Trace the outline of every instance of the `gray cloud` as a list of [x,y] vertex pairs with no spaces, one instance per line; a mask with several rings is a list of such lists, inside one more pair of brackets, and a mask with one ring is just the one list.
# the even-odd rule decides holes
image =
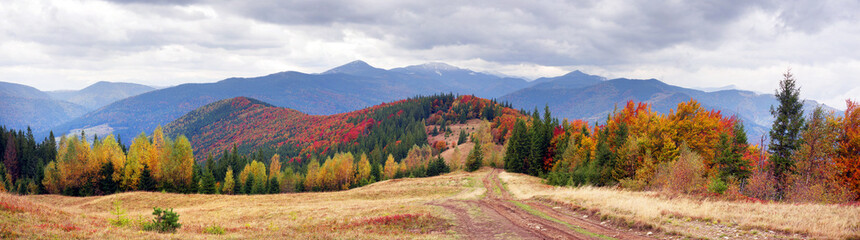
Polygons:
[[[157,81],[159,85],[168,85],[172,81],[211,81],[234,76],[255,76],[283,70],[320,71],[341,63],[360,58],[385,68],[429,61],[441,61],[532,77],[546,76],[580,68],[613,77],[667,78],[671,83],[690,86],[719,86],[731,84],[765,92],[773,91],[768,73],[781,71],[790,65],[832,85],[858,86],[841,76],[855,76],[860,66],[860,44],[853,40],[860,32],[857,16],[860,2],[849,0],[808,0],[788,1],[766,0],[686,1],[600,0],[396,1],[368,0],[258,0],[180,0],[39,1],[11,0],[0,7],[0,81],[24,81],[33,72],[41,78],[56,78],[79,85],[98,80],[129,81]],[[836,93],[814,85],[805,87],[811,96],[843,98],[859,91],[854,88]]]

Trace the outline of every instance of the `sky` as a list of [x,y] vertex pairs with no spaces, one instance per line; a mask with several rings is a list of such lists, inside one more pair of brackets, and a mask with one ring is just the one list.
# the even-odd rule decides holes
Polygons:
[[290,0],[114,0],[110,1],[54,0],[4,0],[0,9],[0,81],[26,84],[43,90],[80,89],[98,81],[133,82],[156,86],[167,86],[193,82],[213,82],[232,77],[254,77],[285,71],[316,73],[356,60],[363,60],[376,67],[387,69],[429,62],[443,62],[463,68],[531,79],[556,76],[575,70],[611,78],[656,78],[673,85],[696,88],[712,88],[733,85],[737,88],[773,94],[784,72],[790,68],[801,88],[801,96],[844,110],[844,99],[860,99],[860,0],[818,0],[783,1],[727,0],[717,1],[533,0],[462,1]]

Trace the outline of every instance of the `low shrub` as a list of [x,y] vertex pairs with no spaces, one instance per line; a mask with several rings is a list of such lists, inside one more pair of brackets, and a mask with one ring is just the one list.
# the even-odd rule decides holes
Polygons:
[[173,209],[162,209],[155,206],[153,214],[156,217],[152,221],[144,224],[143,226],[143,230],[147,231],[170,232],[174,232],[182,226],[179,222],[179,214],[173,212]]
[[121,200],[116,200],[112,203],[113,205],[113,209],[110,213],[116,217],[109,219],[108,219],[110,224],[117,227],[124,227],[130,225],[131,221],[131,219],[127,218],[126,215],[126,210],[121,207]]
[[226,232],[225,231],[222,227],[218,226],[209,226],[204,229],[204,233],[218,235],[222,235]]

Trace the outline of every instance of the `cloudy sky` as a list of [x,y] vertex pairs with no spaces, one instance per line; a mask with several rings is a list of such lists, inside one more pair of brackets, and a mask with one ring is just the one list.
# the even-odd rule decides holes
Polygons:
[[802,95],[844,110],[844,99],[860,97],[860,2],[854,0],[764,1],[734,0],[712,1],[633,1],[611,0],[537,1],[507,0],[480,2],[475,1],[275,0],[153,0],[80,1],[76,0],[3,0],[0,12],[0,81],[22,83],[44,90],[79,89],[98,81],[121,81],[166,86],[189,82],[212,82],[231,77],[251,77],[289,70],[315,73],[358,59],[385,69],[434,61],[444,62],[461,67],[528,78],[560,75],[576,69],[606,77],[657,78],[674,85],[702,88],[733,85],[741,89],[772,93],[785,70],[791,68],[801,87]]

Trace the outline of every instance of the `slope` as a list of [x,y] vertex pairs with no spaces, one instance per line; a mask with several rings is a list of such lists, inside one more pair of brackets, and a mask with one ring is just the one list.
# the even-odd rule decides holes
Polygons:
[[4,82],[0,82],[0,113],[0,125],[4,125],[10,128],[19,129],[25,129],[29,126],[36,131],[44,131],[54,126],[63,122],[82,115],[86,112],[86,108],[82,106],[69,102],[54,100],[49,95],[34,88],[24,85]]
[[190,140],[197,159],[204,159],[209,153],[217,156],[234,146],[242,155],[262,150],[274,151],[280,154],[301,161],[316,156],[324,156],[338,151],[367,152],[379,149],[381,157],[391,153],[398,159],[402,159],[413,145],[427,144],[424,122],[457,121],[484,117],[495,122],[495,127],[508,130],[502,132],[510,132],[514,118],[520,116],[517,111],[502,106],[492,101],[467,95],[456,97],[450,94],[406,99],[391,103],[386,103],[355,111],[331,115],[309,115],[296,110],[278,107],[250,98],[240,97],[218,101],[195,110],[163,127],[168,136],[186,135]]
[[90,111],[100,108],[116,101],[154,90],[155,88],[141,84],[113,82],[103,82],[98,82],[80,90],[69,90],[53,91],[47,92],[52,98],[77,104],[85,107]]

